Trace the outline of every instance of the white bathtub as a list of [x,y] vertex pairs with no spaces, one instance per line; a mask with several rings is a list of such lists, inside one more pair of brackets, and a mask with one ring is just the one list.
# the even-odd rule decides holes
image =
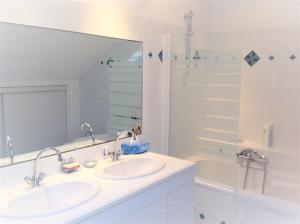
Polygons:
[[207,183],[216,184],[219,186],[223,186],[224,188],[231,189],[235,189],[237,176],[237,167],[238,167],[233,161],[227,160],[221,160],[205,159],[201,158],[200,160],[196,161],[197,169],[197,177],[200,178]]
[[[293,203],[286,200],[278,199],[274,197],[254,193],[242,192],[238,182],[242,179],[244,172],[240,166],[236,164],[234,160],[222,159],[219,158],[214,160],[215,157],[204,157],[202,156],[197,159],[193,158],[192,160],[197,161],[197,165],[198,169],[195,181],[196,200],[195,217],[196,223],[211,224],[287,224],[300,224],[300,211],[299,204]],[[296,190],[295,182],[289,182],[292,178],[288,181],[281,179],[282,175],[275,172],[269,171],[268,184],[266,191],[270,193],[278,191],[278,189],[271,190],[274,186],[278,186],[280,192],[288,191],[290,195],[298,193],[290,190]],[[257,173],[253,172],[253,176],[249,178],[249,182],[252,179],[259,179]]]

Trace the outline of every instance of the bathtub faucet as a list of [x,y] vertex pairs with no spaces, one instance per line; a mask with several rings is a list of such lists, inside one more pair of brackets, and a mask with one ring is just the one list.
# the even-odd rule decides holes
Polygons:
[[245,159],[256,162],[267,162],[267,159],[265,155],[263,155],[256,151],[252,149],[247,148],[245,149],[244,149],[237,153],[237,158],[241,159]]
[[243,190],[245,190],[247,182],[248,176],[248,171],[250,167],[250,162],[254,162],[263,164],[263,177],[262,190],[262,194],[264,194],[265,184],[266,175],[267,169],[267,165],[268,161],[265,155],[263,155],[256,151],[252,149],[246,148],[237,153],[237,158],[246,161],[246,169],[245,173],[243,186]]

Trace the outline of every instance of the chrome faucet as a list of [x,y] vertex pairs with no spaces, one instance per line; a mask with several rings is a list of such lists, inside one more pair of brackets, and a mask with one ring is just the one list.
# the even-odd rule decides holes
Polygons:
[[128,135],[125,137],[128,137],[129,133],[133,133],[130,131],[129,131],[125,130],[127,131],[122,131],[117,133],[117,138],[115,140],[114,145],[114,149],[112,153],[111,152],[111,157],[112,161],[118,161],[120,156],[122,155],[122,153],[120,149],[118,147],[118,143],[121,138],[123,134],[124,134]]
[[84,129],[85,126],[87,129],[86,133],[85,131],[85,136],[88,135],[90,135],[92,139],[94,145],[95,143],[95,136],[93,132],[93,130],[91,126],[88,122],[83,122],[81,125],[81,131],[85,130]]
[[252,149],[247,148],[237,153],[237,157],[241,159],[247,159],[251,161],[260,162],[267,162],[267,159],[265,155],[263,155],[256,151]]
[[261,163],[263,166],[263,176],[262,189],[261,191],[264,195],[266,176],[267,172],[267,168],[268,160],[266,156],[252,149],[246,148],[237,153],[237,158],[242,160],[246,160],[246,169],[245,173],[243,186],[243,190],[245,190],[247,182],[248,177],[248,173],[250,166],[250,162],[252,162]]
[[6,134],[6,143],[9,150],[9,155],[11,164],[15,163],[14,162],[14,161],[13,146],[12,141],[9,134]]
[[58,161],[62,162],[63,160],[60,150],[59,150],[54,147],[50,147],[48,148],[42,149],[37,155],[34,161],[33,170],[33,176],[31,177],[27,176],[24,178],[25,182],[31,185],[31,187],[35,187],[40,185],[40,183],[44,178],[47,175],[43,172],[39,172],[41,173],[37,174],[37,169],[38,161],[43,153],[46,151],[51,150],[55,151],[56,155],[57,153]]

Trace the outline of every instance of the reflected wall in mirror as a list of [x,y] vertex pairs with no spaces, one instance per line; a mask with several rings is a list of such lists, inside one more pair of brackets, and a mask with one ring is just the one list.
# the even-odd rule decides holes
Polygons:
[[[142,81],[142,43],[138,42],[86,34],[6,23],[0,23],[0,58],[0,157],[9,161],[8,157],[12,148],[14,156],[23,154],[14,160],[18,162],[25,158],[32,159],[32,152],[50,146],[60,146],[64,150],[69,150],[93,144],[91,136],[91,128],[97,144],[112,140],[118,131],[127,129],[134,125],[141,125]],[[11,139],[12,147],[7,144],[7,133]]]

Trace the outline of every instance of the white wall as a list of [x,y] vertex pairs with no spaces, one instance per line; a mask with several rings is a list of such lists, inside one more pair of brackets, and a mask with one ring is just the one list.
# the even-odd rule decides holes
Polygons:
[[[145,140],[150,141],[152,145],[151,147],[153,151],[160,151],[161,139],[160,127],[162,106],[160,102],[161,90],[162,63],[158,59],[157,55],[162,48],[162,34],[165,33],[168,27],[162,24],[116,12],[100,6],[91,5],[84,3],[72,1],[6,1],[1,1],[0,21],[16,23],[53,28],[87,33],[129,39],[134,40],[143,41],[143,131]],[[150,50],[154,55],[151,59],[147,56]]]
[[300,21],[300,17],[299,12],[300,8],[298,0],[244,0],[238,1],[222,0],[217,1],[212,1],[211,7],[211,11],[209,29],[210,32],[216,32],[220,33],[227,32],[236,32],[254,30],[275,29],[273,28],[295,26],[299,25]]
[[[194,15],[193,24],[193,30],[204,30],[208,29],[208,24],[211,4],[211,0],[77,0],[83,2],[87,2],[96,6],[99,5],[108,9],[106,10],[113,10],[114,12],[123,14],[124,13],[144,19],[154,21],[161,24],[167,24],[171,27],[183,28],[185,24],[183,17],[184,13],[186,13],[192,10]],[[219,0],[222,2],[223,0]]]
[[[300,67],[299,59],[300,51],[300,21],[299,17],[300,9],[300,4],[295,1],[267,1],[269,2],[219,3],[215,3],[212,9],[210,25],[213,32],[211,40],[211,48],[240,52],[242,60],[242,68],[240,120],[240,140],[250,142],[260,145],[263,139],[262,130],[264,124],[274,124],[271,150],[287,153],[300,154],[299,140],[300,134],[299,130],[300,124],[299,113],[300,115],[300,93],[299,95],[300,81],[299,77]],[[251,68],[243,59],[252,49],[260,56],[260,61]],[[293,61],[289,58],[292,54],[296,55],[297,59]],[[271,54],[275,59],[272,61],[268,59]]]
[[[198,27],[199,22],[197,17],[193,18],[193,25],[192,48],[200,51],[206,49],[212,52],[235,52],[241,60],[241,78],[240,119],[239,137],[241,141],[250,143],[262,148],[262,141],[263,137],[262,130],[264,124],[274,124],[271,150],[287,153],[300,154],[300,121],[299,117],[300,111],[300,82],[298,76],[300,69],[299,56],[300,52],[300,1],[281,1],[277,0],[263,1],[213,1],[202,5],[207,7],[206,26]],[[182,33],[177,33],[173,39],[175,52],[182,54],[184,47],[184,29]],[[259,55],[260,61],[251,68],[243,59],[252,49]],[[289,58],[293,53],[297,58],[293,61]],[[276,58],[272,61],[268,59],[271,55]]]

